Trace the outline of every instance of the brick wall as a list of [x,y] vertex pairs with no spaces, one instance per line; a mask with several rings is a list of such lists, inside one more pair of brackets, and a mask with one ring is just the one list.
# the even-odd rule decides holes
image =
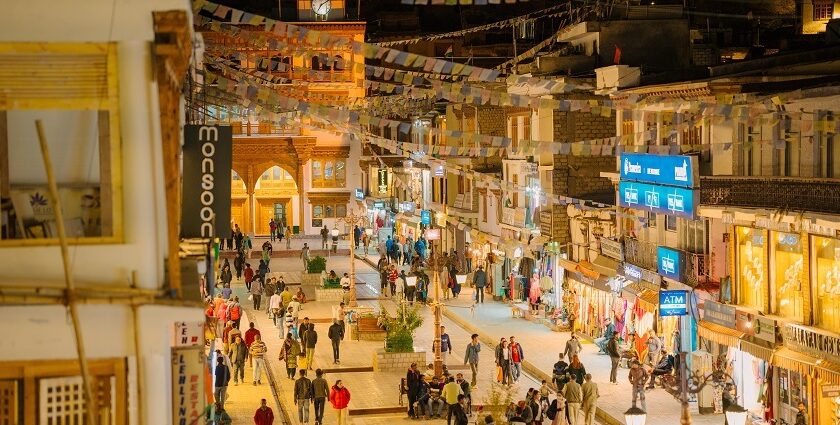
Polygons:
[[480,107],[478,114],[478,125],[481,134],[485,135],[505,137],[506,136],[507,124],[505,109],[501,107]]

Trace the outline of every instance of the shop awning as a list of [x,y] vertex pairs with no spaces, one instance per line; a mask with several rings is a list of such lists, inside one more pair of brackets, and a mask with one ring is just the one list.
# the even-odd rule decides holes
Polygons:
[[645,285],[637,282],[633,282],[622,288],[625,295],[639,301],[643,309],[652,313],[655,312],[658,307],[658,291],[656,291],[646,288]]
[[773,354],[772,361],[773,366],[797,372],[804,375],[813,376],[813,373],[817,364],[817,359],[807,355],[798,352],[786,347],[783,347]]
[[819,362],[817,372],[819,376],[822,380],[835,385],[840,385],[840,364],[833,363],[828,361],[823,360]]
[[599,255],[598,257],[594,259],[591,263],[595,270],[605,276],[609,278],[613,277],[617,275],[618,266],[618,262],[610,258],[603,255]]
[[729,328],[713,323],[702,320],[699,320],[697,330],[699,336],[716,343],[732,347],[739,347],[741,339],[744,334],[734,329]]
[[740,343],[740,350],[746,352],[759,359],[770,362],[776,349],[775,347],[767,347],[766,345],[746,339],[742,339]]

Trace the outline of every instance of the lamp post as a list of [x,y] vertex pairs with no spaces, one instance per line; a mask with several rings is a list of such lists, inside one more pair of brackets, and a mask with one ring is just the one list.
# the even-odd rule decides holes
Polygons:
[[[442,313],[440,299],[440,287],[439,276],[440,272],[445,265],[445,259],[433,248],[427,264],[432,271],[433,277],[432,279],[434,287],[433,300],[432,305],[434,316],[434,341],[433,345],[434,357],[434,372],[437,377],[441,376],[443,366],[441,348],[441,319]],[[440,239],[440,233],[436,232],[433,236],[427,236],[427,240],[431,241]]]
[[625,417],[626,425],[645,425],[646,421],[646,412],[639,408],[634,405],[624,413]]
[[[720,367],[716,365],[714,370],[705,376],[697,372],[688,375],[685,352],[679,352],[680,366],[679,374],[675,380],[663,381],[663,385],[666,391],[681,402],[681,412],[680,425],[691,425],[692,421],[691,419],[690,408],[688,399],[689,395],[700,393],[705,386],[709,384],[722,384],[731,383],[735,389],[735,382],[733,378]],[[746,421],[746,416],[747,412],[739,406],[735,405],[728,408],[726,414],[729,425],[743,425]],[[735,421],[740,417],[740,422]]]
[[[357,307],[355,267],[355,235],[350,235],[350,274],[349,307]],[[356,213],[355,210],[350,210],[345,217],[339,218],[335,221],[340,221],[350,225],[363,226],[366,214]],[[335,236],[337,236],[338,230],[334,228]]]

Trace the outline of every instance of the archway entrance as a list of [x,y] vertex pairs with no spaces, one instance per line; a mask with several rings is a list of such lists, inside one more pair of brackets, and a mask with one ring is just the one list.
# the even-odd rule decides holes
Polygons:
[[264,172],[256,182],[254,192],[255,212],[254,216],[256,235],[269,235],[269,224],[272,218],[279,223],[284,223],[295,231],[301,225],[297,221],[299,216],[297,212],[300,207],[300,202],[297,184],[291,174],[283,168],[278,166],[272,166]]
[[248,197],[245,183],[236,171],[232,171],[231,194],[231,227],[234,224],[238,224],[244,233],[251,229],[247,224],[249,222],[248,217],[248,210],[247,205]]

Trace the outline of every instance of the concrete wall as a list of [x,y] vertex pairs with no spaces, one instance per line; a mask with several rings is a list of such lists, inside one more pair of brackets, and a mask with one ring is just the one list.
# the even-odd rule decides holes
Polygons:
[[614,63],[614,57],[616,45],[621,51],[621,64],[643,67],[643,71],[652,72],[683,69],[689,66],[691,59],[688,22],[683,20],[627,20],[604,22],[600,24],[600,31],[599,61],[602,66]]

